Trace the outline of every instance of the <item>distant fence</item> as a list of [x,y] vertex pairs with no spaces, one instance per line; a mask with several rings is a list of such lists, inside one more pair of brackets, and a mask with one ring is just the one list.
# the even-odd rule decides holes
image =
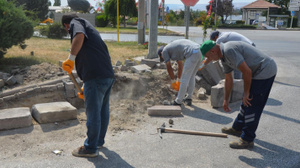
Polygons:
[[[78,16],[87,20],[94,26],[96,26],[95,22],[96,18],[96,15],[94,14],[88,14],[76,13],[77,16],[78,14]],[[64,14],[69,14],[67,13],[54,13],[54,21],[57,22],[61,22],[61,19]]]

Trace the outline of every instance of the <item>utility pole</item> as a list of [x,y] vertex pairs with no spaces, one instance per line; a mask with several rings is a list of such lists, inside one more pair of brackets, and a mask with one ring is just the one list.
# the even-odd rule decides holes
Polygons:
[[218,0],[216,0],[215,14],[214,24],[216,25],[217,21],[216,18],[217,20],[217,8],[218,4],[217,6]]
[[189,24],[190,10],[190,6],[185,6],[185,22],[186,28],[185,39],[186,39],[190,38],[188,37],[189,33]]
[[138,44],[144,44],[145,42],[145,0],[139,0],[138,3],[138,26],[137,24],[138,32]]
[[148,53],[147,57],[148,59],[157,58],[157,43],[158,25],[158,0],[151,0],[150,19],[150,23],[149,38]]

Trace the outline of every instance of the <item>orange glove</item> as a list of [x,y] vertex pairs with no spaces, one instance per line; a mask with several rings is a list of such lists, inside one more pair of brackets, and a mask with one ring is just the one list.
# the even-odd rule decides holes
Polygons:
[[70,74],[72,71],[74,67],[75,61],[76,56],[74,55],[72,55],[70,54],[68,59],[67,60],[63,62],[62,67],[63,70],[68,72]]
[[180,81],[177,80],[176,83],[176,88],[173,90],[179,91],[180,87]]
[[177,88],[176,82],[175,79],[171,81],[171,86],[173,90],[174,88],[174,91],[176,87]]
[[180,82],[178,78],[177,81],[173,80],[172,81],[172,87],[175,91],[179,91],[180,86]]
[[83,99],[84,100],[83,87],[81,87],[81,92],[76,93],[78,94],[78,98]]

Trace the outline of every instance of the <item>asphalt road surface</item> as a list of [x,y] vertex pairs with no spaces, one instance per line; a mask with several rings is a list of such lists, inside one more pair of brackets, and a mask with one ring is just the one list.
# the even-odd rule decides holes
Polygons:
[[[258,129],[254,148],[250,150],[235,150],[230,148],[228,144],[231,140],[238,139],[232,135],[226,138],[177,134],[171,133],[164,133],[162,139],[157,135],[156,130],[163,122],[168,122],[169,117],[146,117],[146,122],[138,129],[133,131],[127,130],[122,131],[116,135],[108,134],[106,140],[105,148],[101,149],[99,157],[90,159],[73,157],[70,152],[80,145],[85,138],[77,139],[68,143],[64,142],[56,144],[45,143],[59,149],[64,149],[64,155],[57,156],[48,151],[41,157],[33,153],[30,156],[26,155],[17,159],[1,159],[1,167],[66,167],[71,168],[78,167],[129,168],[133,167],[142,168],[181,168],[185,167],[194,168],[207,167],[226,168],[246,168],[250,167],[273,168],[300,168],[300,162],[300,78],[299,68],[300,62],[300,31],[260,30],[238,30],[220,29],[220,31],[235,31],[246,36],[254,42],[258,48],[267,53],[275,60],[278,66],[278,72],[269,99],[262,115]],[[227,114],[221,109],[214,109],[208,104],[198,102],[194,102],[193,107],[183,107],[183,116],[173,118],[174,122],[173,128],[182,129],[212,132],[221,132],[222,126],[230,126],[238,113],[239,107],[239,102],[231,104],[232,112]],[[202,32],[200,28],[190,27],[190,38],[201,40],[201,36]],[[168,27],[168,29],[184,33],[185,27]],[[30,134],[36,133],[36,125],[34,129]],[[72,126],[69,131],[76,131]]]

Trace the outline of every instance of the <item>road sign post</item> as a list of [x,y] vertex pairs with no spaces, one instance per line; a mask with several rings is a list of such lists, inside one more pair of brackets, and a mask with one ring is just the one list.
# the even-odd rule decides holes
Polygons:
[[190,10],[190,6],[194,6],[199,0],[181,0],[185,6],[185,17],[186,23],[185,21],[186,27],[186,33],[185,38],[188,39],[189,22]]

